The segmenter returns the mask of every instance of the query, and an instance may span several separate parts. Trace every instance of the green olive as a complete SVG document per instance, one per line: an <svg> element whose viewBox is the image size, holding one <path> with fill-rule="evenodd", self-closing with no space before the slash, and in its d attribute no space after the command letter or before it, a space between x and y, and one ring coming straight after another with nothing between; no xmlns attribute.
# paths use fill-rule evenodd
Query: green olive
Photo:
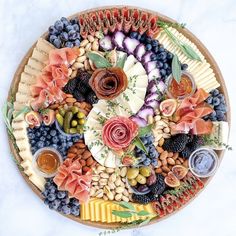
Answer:
<svg viewBox="0 0 236 236"><path fill-rule="evenodd" d="M72 105L71 110L73 113L74 114L78 113L79 112L79 108L77 106L73 106Z"/></svg>
<svg viewBox="0 0 236 236"><path fill-rule="evenodd" d="M139 169L137 168L129 168L127 171L127 175L126 175L128 179L135 179L139 173Z"/></svg>
<svg viewBox="0 0 236 236"><path fill-rule="evenodd" d="M146 178L140 174L138 174L137 178L136 176L136 181L141 184L146 184Z"/></svg>
<svg viewBox="0 0 236 236"><path fill-rule="evenodd" d="M56 116L56 118L60 126L63 126L64 120L63 116L61 114L57 113Z"/></svg>
<svg viewBox="0 0 236 236"><path fill-rule="evenodd" d="M77 120L72 120L71 125L72 127L76 127L78 124Z"/></svg>
<svg viewBox="0 0 236 236"><path fill-rule="evenodd" d="M129 182L130 186L134 187L135 186L137 185L137 181L134 179L130 179Z"/></svg>
<svg viewBox="0 0 236 236"><path fill-rule="evenodd" d="M140 168L139 171L141 175L145 177L149 177L151 174L151 168L147 166L144 166Z"/></svg>
<svg viewBox="0 0 236 236"><path fill-rule="evenodd" d="M83 125L85 123L85 119L79 119L78 123L81 125Z"/></svg>
<svg viewBox="0 0 236 236"><path fill-rule="evenodd" d="M85 114L84 113L79 111L77 114L77 116L80 120L81 119L85 117Z"/></svg>
<svg viewBox="0 0 236 236"><path fill-rule="evenodd" d="M67 111L65 114L63 126L64 131L67 133L69 133L70 125L73 115L74 114L70 111Z"/></svg>
<svg viewBox="0 0 236 236"><path fill-rule="evenodd" d="M74 134L77 133L77 129L75 128L70 128L69 131L70 134Z"/></svg>
<svg viewBox="0 0 236 236"><path fill-rule="evenodd" d="M65 116L66 110L64 108L60 107L58 110L59 114L63 117Z"/></svg>

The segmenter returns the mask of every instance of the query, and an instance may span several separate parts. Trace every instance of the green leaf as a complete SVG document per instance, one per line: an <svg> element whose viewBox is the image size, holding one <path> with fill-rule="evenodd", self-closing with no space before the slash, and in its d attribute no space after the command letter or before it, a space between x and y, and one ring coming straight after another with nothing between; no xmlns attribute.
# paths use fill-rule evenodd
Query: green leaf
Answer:
<svg viewBox="0 0 236 236"><path fill-rule="evenodd" d="M140 227L145 225L149 223L150 222L152 218L148 218L144 220L139 224Z"/></svg>
<svg viewBox="0 0 236 236"><path fill-rule="evenodd" d="M133 142L134 145L143 151L147 154L148 154L144 144L143 144L142 140L138 137L136 137Z"/></svg>
<svg viewBox="0 0 236 236"><path fill-rule="evenodd" d="M129 211L122 211L112 210L112 214L119 217L123 218L127 218L132 217L133 213Z"/></svg>
<svg viewBox="0 0 236 236"><path fill-rule="evenodd" d="M137 215L140 216L147 216L152 215L150 213L144 210L142 210L138 212Z"/></svg>
<svg viewBox="0 0 236 236"><path fill-rule="evenodd" d="M123 57L119 57L117 63L116 62L116 67L124 68L124 65L127 58L127 57L126 53Z"/></svg>
<svg viewBox="0 0 236 236"><path fill-rule="evenodd" d="M190 59L195 60L201 61L201 58L199 56L190 45L183 43L181 43L181 49Z"/></svg>
<svg viewBox="0 0 236 236"><path fill-rule="evenodd" d="M177 55L175 53L174 56L172 60L172 74L175 80L179 83L181 79L181 65Z"/></svg>
<svg viewBox="0 0 236 236"><path fill-rule="evenodd" d="M122 202L118 202L117 204L122 207L128 209L132 211L135 211L135 209L133 205L127 202L121 201Z"/></svg>
<svg viewBox="0 0 236 236"><path fill-rule="evenodd" d="M24 114L32 110L31 109L29 106L24 106L20 111L16 112L14 119L15 118L16 118L22 114Z"/></svg>
<svg viewBox="0 0 236 236"><path fill-rule="evenodd" d="M90 52L87 54L89 59L92 60L92 61L95 65L97 68L107 68L112 66L107 59L100 55L96 53Z"/></svg>
<svg viewBox="0 0 236 236"><path fill-rule="evenodd" d="M145 135L150 133L151 132L152 132L153 125L151 124L149 125L148 125L144 127L140 127L139 130L138 136L141 137Z"/></svg>

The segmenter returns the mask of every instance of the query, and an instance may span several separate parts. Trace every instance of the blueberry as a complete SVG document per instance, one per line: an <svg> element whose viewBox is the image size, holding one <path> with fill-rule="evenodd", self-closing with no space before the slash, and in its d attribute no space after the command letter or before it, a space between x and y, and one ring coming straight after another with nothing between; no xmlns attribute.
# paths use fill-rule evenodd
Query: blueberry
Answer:
<svg viewBox="0 0 236 236"><path fill-rule="evenodd" d="M155 146L151 146L149 150L150 153L156 152Z"/></svg>
<svg viewBox="0 0 236 236"><path fill-rule="evenodd" d="M73 145L73 141L72 143L71 141L67 143L67 147L71 147Z"/></svg>
<svg viewBox="0 0 236 236"><path fill-rule="evenodd" d="M66 197L67 195L65 191L59 191L57 194L57 198L62 199Z"/></svg>
<svg viewBox="0 0 236 236"><path fill-rule="evenodd" d="M58 31L54 26L50 26L49 29L48 29L50 34L54 35L58 35L59 32Z"/></svg>
<svg viewBox="0 0 236 236"><path fill-rule="evenodd" d="M48 200L50 201L54 201L56 198L55 194L51 193L49 193L47 197Z"/></svg>
<svg viewBox="0 0 236 236"><path fill-rule="evenodd" d="M147 158L143 163L146 167L147 166L151 164L151 159Z"/></svg>
<svg viewBox="0 0 236 236"><path fill-rule="evenodd" d="M212 102L213 106L218 106L220 103L220 99L218 97L214 97Z"/></svg>
<svg viewBox="0 0 236 236"><path fill-rule="evenodd" d="M131 32L130 34L130 38L135 39L137 38L138 33L136 32Z"/></svg>
<svg viewBox="0 0 236 236"><path fill-rule="evenodd" d="M56 38L53 42L53 45L57 48L61 48L61 40L57 38L57 40Z"/></svg>
<svg viewBox="0 0 236 236"><path fill-rule="evenodd" d="M211 93L214 97L218 95L220 93L218 89L215 89L211 91Z"/></svg>
<svg viewBox="0 0 236 236"><path fill-rule="evenodd" d="M59 199L55 199L51 204L52 204L54 210L57 210L60 204L60 200Z"/></svg>
<svg viewBox="0 0 236 236"><path fill-rule="evenodd" d="M49 192L48 190L44 190L42 193L42 196L46 198Z"/></svg>
<svg viewBox="0 0 236 236"><path fill-rule="evenodd" d="M169 76L172 72L171 68L167 68L166 71L167 76Z"/></svg>
<svg viewBox="0 0 236 236"><path fill-rule="evenodd" d="M225 119L225 116L223 112L219 110L217 110L216 113L217 120L222 121Z"/></svg>
<svg viewBox="0 0 236 236"><path fill-rule="evenodd" d="M55 193L57 189L55 186L51 185L48 189L50 193Z"/></svg>
<svg viewBox="0 0 236 236"><path fill-rule="evenodd" d="M172 60L173 56L174 55L170 52L168 52L167 55L167 59Z"/></svg>
<svg viewBox="0 0 236 236"><path fill-rule="evenodd" d="M44 199L44 204L49 205L50 201L48 199Z"/></svg>
<svg viewBox="0 0 236 236"><path fill-rule="evenodd" d="M34 139L29 141L31 142L30 143L32 146L36 144L36 140Z"/></svg>
<svg viewBox="0 0 236 236"><path fill-rule="evenodd" d="M152 49L152 45L150 43L146 45L146 50L150 51Z"/></svg>
<svg viewBox="0 0 236 236"><path fill-rule="evenodd" d="M58 149L58 145L56 144L52 144L51 147L55 149Z"/></svg>
<svg viewBox="0 0 236 236"><path fill-rule="evenodd" d="M74 29L72 25L68 25L66 28L67 33L68 32Z"/></svg>
<svg viewBox="0 0 236 236"><path fill-rule="evenodd" d="M68 41L65 43L65 47L72 48L74 46L72 42Z"/></svg>
<svg viewBox="0 0 236 236"><path fill-rule="evenodd" d="M168 63L164 63L163 68L164 69L166 70L169 66Z"/></svg>
<svg viewBox="0 0 236 236"><path fill-rule="evenodd" d="M159 45L159 41L156 40L152 40L151 43L153 47L155 47Z"/></svg>
<svg viewBox="0 0 236 236"><path fill-rule="evenodd" d="M54 23L54 26L58 31L62 31L63 29L63 22L59 20L58 20Z"/></svg>
<svg viewBox="0 0 236 236"><path fill-rule="evenodd" d="M49 209L53 210L54 208L53 207L53 203L51 202L50 201L48 205Z"/></svg>
<svg viewBox="0 0 236 236"><path fill-rule="evenodd" d="M149 44L152 42L152 38L150 37L146 37L146 43Z"/></svg>
<svg viewBox="0 0 236 236"><path fill-rule="evenodd" d="M208 104L212 104L213 98L214 97L210 96L206 99L206 101Z"/></svg>
<svg viewBox="0 0 236 236"><path fill-rule="evenodd" d="M38 148L43 148L44 146L44 142L42 141L38 141L36 145L37 145Z"/></svg>
<svg viewBox="0 0 236 236"><path fill-rule="evenodd" d="M58 38L57 37L56 35L50 35L49 38L49 42L52 43L53 43L54 40Z"/></svg>
<svg viewBox="0 0 236 236"><path fill-rule="evenodd" d="M41 135L41 133L40 132L36 132L35 135L35 136L39 138Z"/></svg>
<svg viewBox="0 0 236 236"><path fill-rule="evenodd" d="M64 32L63 31L60 35L60 39L65 42L66 41L68 40L68 33Z"/></svg>
<svg viewBox="0 0 236 236"><path fill-rule="evenodd" d="M47 131L45 130L44 129L41 133L42 136L46 137L47 135Z"/></svg>
<svg viewBox="0 0 236 236"><path fill-rule="evenodd" d="M52 139L52 143L55 144L56 144L60 141L59 140L57 136L54 136Z"/></svg>
<svg viewBox="0 0 236 236"><path fill-rule="evenodd" d="M144 43L145 42L147 37L146 34L142 34L144 35L141 35L140 40L140 42Z"/></svg>
<svg viewBox="0 0 236 236"><path fill-rule="evenodd" d="M33 140L35 137L36 136L32 133L28 133L28 138L33 141Z"/></svg>
<svg viewBox="0 0 236 236"><path fill-rule="evenodd" d="M163 68L164 64L160 61L157 61L157 67L160 68L158 69Z"/></svg>
<svg viewBox="0 0 236 236"><path fill-rule="evenodd" d="M153 61L157 60L157 56L154 54L152 54L150 58L151 58L152 62Z"/></svg>
<svg viewBox="0 0 236 236"><path fill-rule="evenodd" d="M74 198L73 199L72 197L71 202L73 205L78 207L80 204L78 200Z"/></svg>
<svg viewBox="0 0 236 236"><path fill-rule="evenodd" d="M160 75L163 76L167 75L166 74L166 70L165 69L161 69L160 71Z"/></svg>
<svg viewBox="0 0 236 236"><path fill-rule="evenodd" d="M181 70L187 70L188 66L187 64L181 64Z"/></svg>
<svg viewBox="0 0 236 236"><path fill-rule="evenodd" d="M57 132L56 130L52 130L51 129L50 134L52 137L56 136Z"/></svg>
<svg viewBox="0 0 236 236"><path fill-rule="evenodd" d="M43 136L41 136L40 139L40 141L44 141L43 142L47 139Z"/></svg>
<svg viewBox="0 0 236 236"><path fill-rule="evenodd" d="M222 103L223 101L224 103L225 99L223 94L219 94L217 97L219 98Z"/></svg>
<svg viewBox="0 0 236 236"><path fill-rule="evenodd" d="M66 204L69 204L70 203L70 199L67 197L62 200L60 201Z"/></svg>
<svg viewBox="0 0 236 236"><path fill-rule="evenodd" d="M80 41L81 40L77 39L74 41L74 46L78 46L76 47L80 46Z"/></svg>
<svg viewBox="0 0 236 236"><path fill-rule="evenodd" d="M159 47L157 46L154 47L153 45L152 50L156 55L158 53L159 49Z"/></svg>
<svg viewBox="0 0 236 236"><path fill-rule="evenodd" d="M148 141L146 138L142 140L142 141L145 146L148 142Z"/></svg>
<svg viewBox="0 0 236 236"><path fill-rule="evenodd" d="M72 24L78 24L78 20L75 18L73 19L71 19L70 22Z"/></svg>
<svg viewBox="0 0 236 236"><path fill-rule="evenodd" d="M51 142L48 140L45 141L45 146L50 146Z"/></svg>
<svg viewBox="0 0 236 236"><path fill-rule="evenodd" d="M227 108L225 104L223 103L218 104L220 105L213 107L217 110L219 110L225 113L227 110Z"/></svg>
<svg viewBox="0 0 236 236"><path fill-rule="evenodd" d="M61 20L60 18L61 22L63 22L64 29L66 27L67 27L70 23L66 17L61 17Z"/></svg>
<svg viewBox="0 0 236 236"><path fill-rule="evenodd" d="M161 52L159 55L160 59L164 61L166 59L167 55L167 53L165 52Z"/></svg>
<svg viewBox="0 0 236 236"><path fill-rule="evenodd" d="M62 210L62 213L66 215L69 215L71 212L71 208L69 206L65 205L64 205L61 210Z"/></svg>
<svg viewBox="0 0 236 236"><path fill-rule="evenodd" d="M73 29L71 29L68 33L68 35L69 37L76 34L76 31ZM73 28L73 27L72 26L72 28Z"/></svg>
<svg viewBox="0 0 236 236"><path fill-rule="evenodd" d="M162 45L161 47L160 45L159 50L160 53L165 51L165 50Z"/></svg>
<svg viewBox="0 0 236 236"><path fill-rule="evenodd" d="M79 216L80 212L79 208L75 206L74 205L71 209L71 214L75 216Z"/></svg>
<svg viewBox="0 0 236 236"><path fill-rule="evenodd" d="M158 163L157 159L153 159L151 163L155 168L158 164Z"/></svg>

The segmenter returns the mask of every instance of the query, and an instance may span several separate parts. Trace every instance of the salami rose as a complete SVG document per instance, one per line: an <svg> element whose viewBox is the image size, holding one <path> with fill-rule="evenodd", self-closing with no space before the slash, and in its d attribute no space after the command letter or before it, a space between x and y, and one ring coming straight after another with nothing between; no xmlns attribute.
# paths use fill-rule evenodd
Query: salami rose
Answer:
<svg viewBox="0 0 236 236"><path fill-rule="evenodd" d="M105 145L112 149L116 151L127 148L138 132L138 128L137 124L128 118L119 116L110 119L106 121L103 127L102 134L103 141Z"/></svg>
<svg viewBox="0 0 236 236"><path fill-rule="evenodd" d="M116 97L126 89L128 84L128 80L126 75L122 69L117 67L113 67L115 68L97 69L93 72L92 76L89 81L89 84L96 94L96 96L100 99L110 100L115 98Z"/></svg>

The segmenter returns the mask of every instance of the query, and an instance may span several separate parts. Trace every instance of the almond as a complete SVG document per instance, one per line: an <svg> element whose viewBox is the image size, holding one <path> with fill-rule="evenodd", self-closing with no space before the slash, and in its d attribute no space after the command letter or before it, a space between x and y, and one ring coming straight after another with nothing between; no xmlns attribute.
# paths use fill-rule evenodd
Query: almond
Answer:
<svg viewBox="0 0 236 236"><path fill-rule="evenodd" d="M85 160L89 158L90 156L91 158L91 154L90 151L86 150L85 150L83 154L83 159L85 159Z"/></svg>
<svg viewBox="0 0 236 236"><path fill-rule="evenodd" d="M167 160L168 164L173 165L175 165L175 160L172 158L171 157L167 158Z"/></svg>
<svg viewBox="0 0 236 236"><path fill-rule="evenodd" d="M167 151L163 151L160 156L160 159L163 160L167 158L168 154L168 152Z"/></svg>
<svg viewBox="0 0 236 236"><path fill-rule="evenodd" d="M162 168L161 166L162 170L166 173L170 172L170 169L166 166L162 166Z"/></svg>
<svg viewBox="0 0 236 236"><path fill-rule="evenodd" d="M155 168L155 172L158 174L162 173L162 169L161 168L157 168L156 170Z"/></svg>

